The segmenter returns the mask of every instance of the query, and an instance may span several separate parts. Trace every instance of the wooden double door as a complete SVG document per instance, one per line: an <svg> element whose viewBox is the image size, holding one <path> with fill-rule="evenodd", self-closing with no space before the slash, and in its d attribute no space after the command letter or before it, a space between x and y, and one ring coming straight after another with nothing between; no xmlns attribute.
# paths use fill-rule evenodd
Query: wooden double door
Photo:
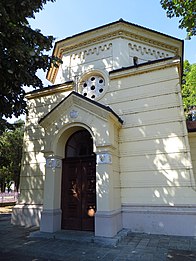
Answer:
<svg viewBox="0 0 196 261"><path fill-rule="evenodd" d="M90 156L85 156L81 157L69 158L63 160L62 185L62 196L61 200L62 218L62 229L81 230L90 231L94 231L94 217L96 210L96 158L94 154Z"/></svg>

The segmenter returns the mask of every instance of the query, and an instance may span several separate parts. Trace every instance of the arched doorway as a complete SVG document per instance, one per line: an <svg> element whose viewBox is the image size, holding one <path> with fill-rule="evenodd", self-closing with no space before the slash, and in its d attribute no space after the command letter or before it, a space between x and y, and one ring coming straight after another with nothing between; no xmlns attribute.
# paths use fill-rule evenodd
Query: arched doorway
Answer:
<svg viewBox="0 0 196 261"><path fill-rule="evenodd" d="M63 159L62 174L62 189L61 198L62 220L62 229L81 230L94 231L94 216L96 209L96 157L93 151L93 142L92 138L90 134L87 130L79 130L70 136L66 144L65 149L65 158Z"/></svg>

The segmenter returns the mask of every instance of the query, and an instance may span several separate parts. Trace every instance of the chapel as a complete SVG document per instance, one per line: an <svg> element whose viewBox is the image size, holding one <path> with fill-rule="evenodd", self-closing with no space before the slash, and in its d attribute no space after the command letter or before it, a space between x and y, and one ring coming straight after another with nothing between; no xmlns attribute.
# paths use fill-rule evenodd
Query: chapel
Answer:
<svg viewBox="0 0 196 261"><path fill-rule="evenodd" d="M27 93L28 111L26 122L20 183L20 197L13 210L12 219L13 224L29 226L40 226L40 231L52 233L61 230L93 231L96 236L113 237L124 228L133 231L160 234L196 236L196 183L196 128L187 128L182 102L181 87L183 60L183 41L173 37L120 19L120 20L65 38L55 43L53 55L59 57L62 61L58 68L52 65L47 74L47 79L51 82L50 86Z"/></svg>

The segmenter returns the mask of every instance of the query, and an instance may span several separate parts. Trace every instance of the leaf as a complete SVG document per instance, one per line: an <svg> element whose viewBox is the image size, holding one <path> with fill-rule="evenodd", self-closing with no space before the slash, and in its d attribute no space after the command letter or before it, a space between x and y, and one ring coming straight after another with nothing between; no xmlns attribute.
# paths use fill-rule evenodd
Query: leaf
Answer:
<svg viewBox="0 0 196 261"><path fill-rule="evenodd" d="M23 88L23 86L31 86L35 88L39 88L43 87L42 81L37 77L36 73L38 69L42 68L43 70L47 70L50 66L50 56L45 53L52 48L52 44L55 39L51 36L44 36L39 29L33 30L30 26L27 18L33 18L35 13L40 11L47 2L54 2L54 0L40 0L30 1L32 0L20 1L10 0L8 1L0 1L0 26L1 30L0 37L0 83L1 81L0 90L0 119L10 117L13 115L17 116L26 112L26 101L24 97L25 95Z"/></svg>

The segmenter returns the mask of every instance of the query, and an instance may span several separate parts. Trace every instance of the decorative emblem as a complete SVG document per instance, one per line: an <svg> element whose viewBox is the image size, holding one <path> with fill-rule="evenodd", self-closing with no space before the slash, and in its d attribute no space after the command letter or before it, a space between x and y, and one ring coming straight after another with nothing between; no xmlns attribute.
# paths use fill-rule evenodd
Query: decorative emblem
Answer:
<svg viewBox="0 0 196 261"><path fill-rule="evenodd" d="M71 113L69 114L70 116L70 118L77 118L79 114L78 111L73 110L69 112Z"/></svg>
<svg viewBox="0 0 196 261"><path fill-rule="evenodd" d="M62 164L60 159L52 158L47 158L46 161L46 167L51 168L61 168Z"/></svg>
<svg viewBox="0 0 196 261"><path fill-rule="evenodd" d="M105 153L101 154L97 154L97 163L100 164L111 164L112 162L112 155L108 153Z"/></svg>

